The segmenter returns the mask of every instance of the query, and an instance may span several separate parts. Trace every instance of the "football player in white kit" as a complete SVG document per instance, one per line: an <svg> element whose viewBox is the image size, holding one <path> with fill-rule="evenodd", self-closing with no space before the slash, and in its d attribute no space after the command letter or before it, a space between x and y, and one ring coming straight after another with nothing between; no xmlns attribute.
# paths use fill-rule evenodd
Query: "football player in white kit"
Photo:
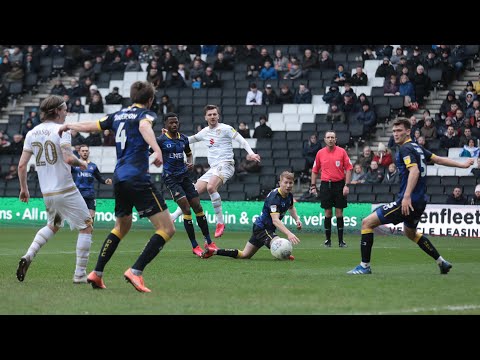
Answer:
<svg viewBox="0 0 480 360"><path fill-rule="evenodd" d="M19 200L28 204L30 196L27 183L27 166L30 159L34 155L41 190L46 208L47 216L47 225L39 230L25 255L21 257L16 273L18 281L23 281L27 271L33 259L43 245L63 226L64 220L69 222L71 230L75 229L79 230L76 249L76 267L73 279L75 284L87 283L86 269L92 240L92 219L86 204L72 179L71 166L78 166L85 170L88 164L74 155L72 150L70 133L64 132L60 138L57 131L64 122L67 114L67 107L62 97L55 95L47 97L41 104L42 123L27 133L22 154L19 163L18 169L20 184Z"/></svg>
<svg viewBox="0 0 480 360"><path fill-rule="evenodd" d="M222 236L225 228L224 220L222 210L221 198L218 192L218 188L225 183L234 175L234 156L232 143L234 139L241 144L242 148L248 152L247 159L260 162L260 155L254 153L247 141L230 125L219 123L219 108L215 105L206 105L204 109L205 116L208 126L196 134L188 138L190 144L197 142L204 141L208 148L208 161L210 168L206 173L197 180L195 187L199 194L208 190L217 219L215 238ZM171 215L174 222L182 212L179 206L176 211ZM208 247L217 247L213 241Z"/></svg>

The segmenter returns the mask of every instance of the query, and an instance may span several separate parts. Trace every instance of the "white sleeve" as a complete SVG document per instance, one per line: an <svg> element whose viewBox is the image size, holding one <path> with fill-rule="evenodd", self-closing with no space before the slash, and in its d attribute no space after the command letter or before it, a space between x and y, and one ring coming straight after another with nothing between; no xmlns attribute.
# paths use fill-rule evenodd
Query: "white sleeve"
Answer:
<svg viewBox="0 0 480 360"><path fill-rule="evenodd" d="M71 135L70 131L64 131L60 139L60 146L65 146L63 145L70 146L71 146Z"/></svg>
<svg viewBox="0 0 480 360"><path fill-rule="evenodd" d="M205 131L204 130L208 128L204 128L196 134L188 137L189 142L190 144L202 141L203 140Z"/></svg>
<svg viewBox="0 0 480 360"><path fill-rule="evenodd" d="M235 132L233 139L235 139L242 147L242 148L246 150L249 155L251 155L255 154L248 143L239 132Z"/></svg>

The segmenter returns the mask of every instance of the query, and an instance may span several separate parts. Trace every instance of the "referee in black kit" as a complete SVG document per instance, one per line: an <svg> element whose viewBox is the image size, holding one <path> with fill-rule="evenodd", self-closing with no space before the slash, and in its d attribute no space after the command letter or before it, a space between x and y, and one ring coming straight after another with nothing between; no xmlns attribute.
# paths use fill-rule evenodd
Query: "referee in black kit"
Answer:
<svg viewBox="0 0 480 360"><path fill-rule="evenodd" d="M330 130L326 132L324 140L327 146L317 152L312 170L310 193L317 194L316 182L318 174L321 171L321 179L320 194L321 206L325 211L325 228L326 240L324 244L327 247L331 247L332 211L332 207L335 207L338 233L339 247L348 247L343 239L344 220L343 215L343 209L347 207L347 198L353 167L347 153L343 148L336 146L336 133Z"/></svg>

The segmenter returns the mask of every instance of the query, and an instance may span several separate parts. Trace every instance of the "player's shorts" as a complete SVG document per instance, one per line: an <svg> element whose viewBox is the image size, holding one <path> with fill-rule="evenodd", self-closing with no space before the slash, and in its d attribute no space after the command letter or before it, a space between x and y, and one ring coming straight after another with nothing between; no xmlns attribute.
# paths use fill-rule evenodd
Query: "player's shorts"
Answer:
<svg viewBox="0 0 480 360"><path fill-rule="evenodd" d="M86 204L88 209L91 210L95 211L96 209L96 199L90 198L84 198Z"/></svg>
<svg viewBox="0 0 480 360"><path fill-rule="evenodd" d="M184 197L190 200L194 198L199 197L199 195L193 184L188 172L178 176L171 175L165 176L163 178L164 185L165 184L170 192L172 197L175 202Z"/></svg>
<svg viewBox="0 0 480 360"><path fill-rule="evenodd" d="M345 185L345 181L332 182L326 181L322 181L320 186L320 190L319 195L321 202L321 208L326 209L334 208L342 209L347 207L347 198L343 194L343 189Z"/></svg>
<svg viewBox="0 0 480 360"><path fill-rule="evenodd" d="M412 204L414 211L410 210L410 214L407 216L402 215L401 206L401 201L395 201L388 204L383 205L374 210L377 214L380 220L381 224L397 224L403 222L405 226L414 229L416 228L426 207L426 201L412 202Z"/></svg>
<svg viewBox="0 0 480 360"><path fill-rule="evenodd" d="M217 176L217 177L221 178L224 184L234 175L235 167L234 169L234 164L226 162L223 162L214 167L211 167L207 172L198 179L198 181L203 181L208 183L212 176L213 175Z"/></svg>
<svg viewBox="0 0 480 360"><path fill-rule="evenodd" d="M131 215L134 207L135 207L140 217L150 217L168 208L162 195L156 188L153 183L138 183L125 181L114 183L115 205L115 217L122 217Z"/></svg>
<svg viewBox="0 0 480 360"><path fill-rule="evenodd" d="M71 230L75 229L82 230L92 224L92 218L85 202L78 189L75 187L67 192L59 192L58 194L52 193L52 195L44 196L44 202L46 207L47 217L47 224L57 227L64 227L64 221L67 220Z"/></svg>
<svg viewBox="0 0 480 360"><path fill-rule="evenodd" d="M260 248L265 245L269 248L270 248L270 242L277 236L273 230L263 229L260 228L254 224L253 227L251 238L250 237L249 242L253 245L258 248Z"/></svg>

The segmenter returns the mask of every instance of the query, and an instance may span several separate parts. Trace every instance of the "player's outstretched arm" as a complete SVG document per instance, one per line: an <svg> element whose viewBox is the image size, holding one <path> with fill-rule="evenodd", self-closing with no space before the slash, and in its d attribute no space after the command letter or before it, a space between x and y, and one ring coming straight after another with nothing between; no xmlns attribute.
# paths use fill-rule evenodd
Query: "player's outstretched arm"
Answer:
<svg viewBox="0 0 480 360"><path fill-rule="evenodd" d="M468 158L465 162L461 162L445 157L436 156L432 156L431 160L435 163L441 165L447 166L449 167L468 168L474 164L474 158Z"/></svg>
<svg viewBox="0 0 480 360"><path fill-rule="evenodd" d="M286 235L289 241L293 244L298 244L301 240L287 228L279 218L280 214L276 213L272 213L270 214L272 219L273 225Z"/></svg>
<svg viewBox="0 0 480 360"><path fill-rule="evenodd" d="M62 145L61 148L64 161L71 166L79 166L82 170L86 169L88 165L86 161L83 160L76 157L71 148L71 146L67 145Z"/></svg>
<svg viewBox="0 0 480 360"><path fill-rule="evenodd" d="M243 136L237 132L236 132L233 138L234 139L242 146L242 148L246 150L248 154L246 158L247 160L252 161L260 162L261 158L259 154L254 153L250 146Z"/></svg>
<svg viewBox="0 0 480 360"><path fill-rule="evenodd" d="M302 224L300 220L300 218L297 213L297 211L294 205L292 205L292 206L289 210L289 212L292 217L296 222L297 229L300 230L302 229Z"/></svg>
<svg viewBox="0 0 480 360"><path fill-rule="evenodd" d="M89 122L83 122L75 123L63 124L59 129L58 133L61 138L64 131L71 130L75 130L79 132L93 132L102 131L102 130L99 125L99 121L93 121Z"/></svg>

